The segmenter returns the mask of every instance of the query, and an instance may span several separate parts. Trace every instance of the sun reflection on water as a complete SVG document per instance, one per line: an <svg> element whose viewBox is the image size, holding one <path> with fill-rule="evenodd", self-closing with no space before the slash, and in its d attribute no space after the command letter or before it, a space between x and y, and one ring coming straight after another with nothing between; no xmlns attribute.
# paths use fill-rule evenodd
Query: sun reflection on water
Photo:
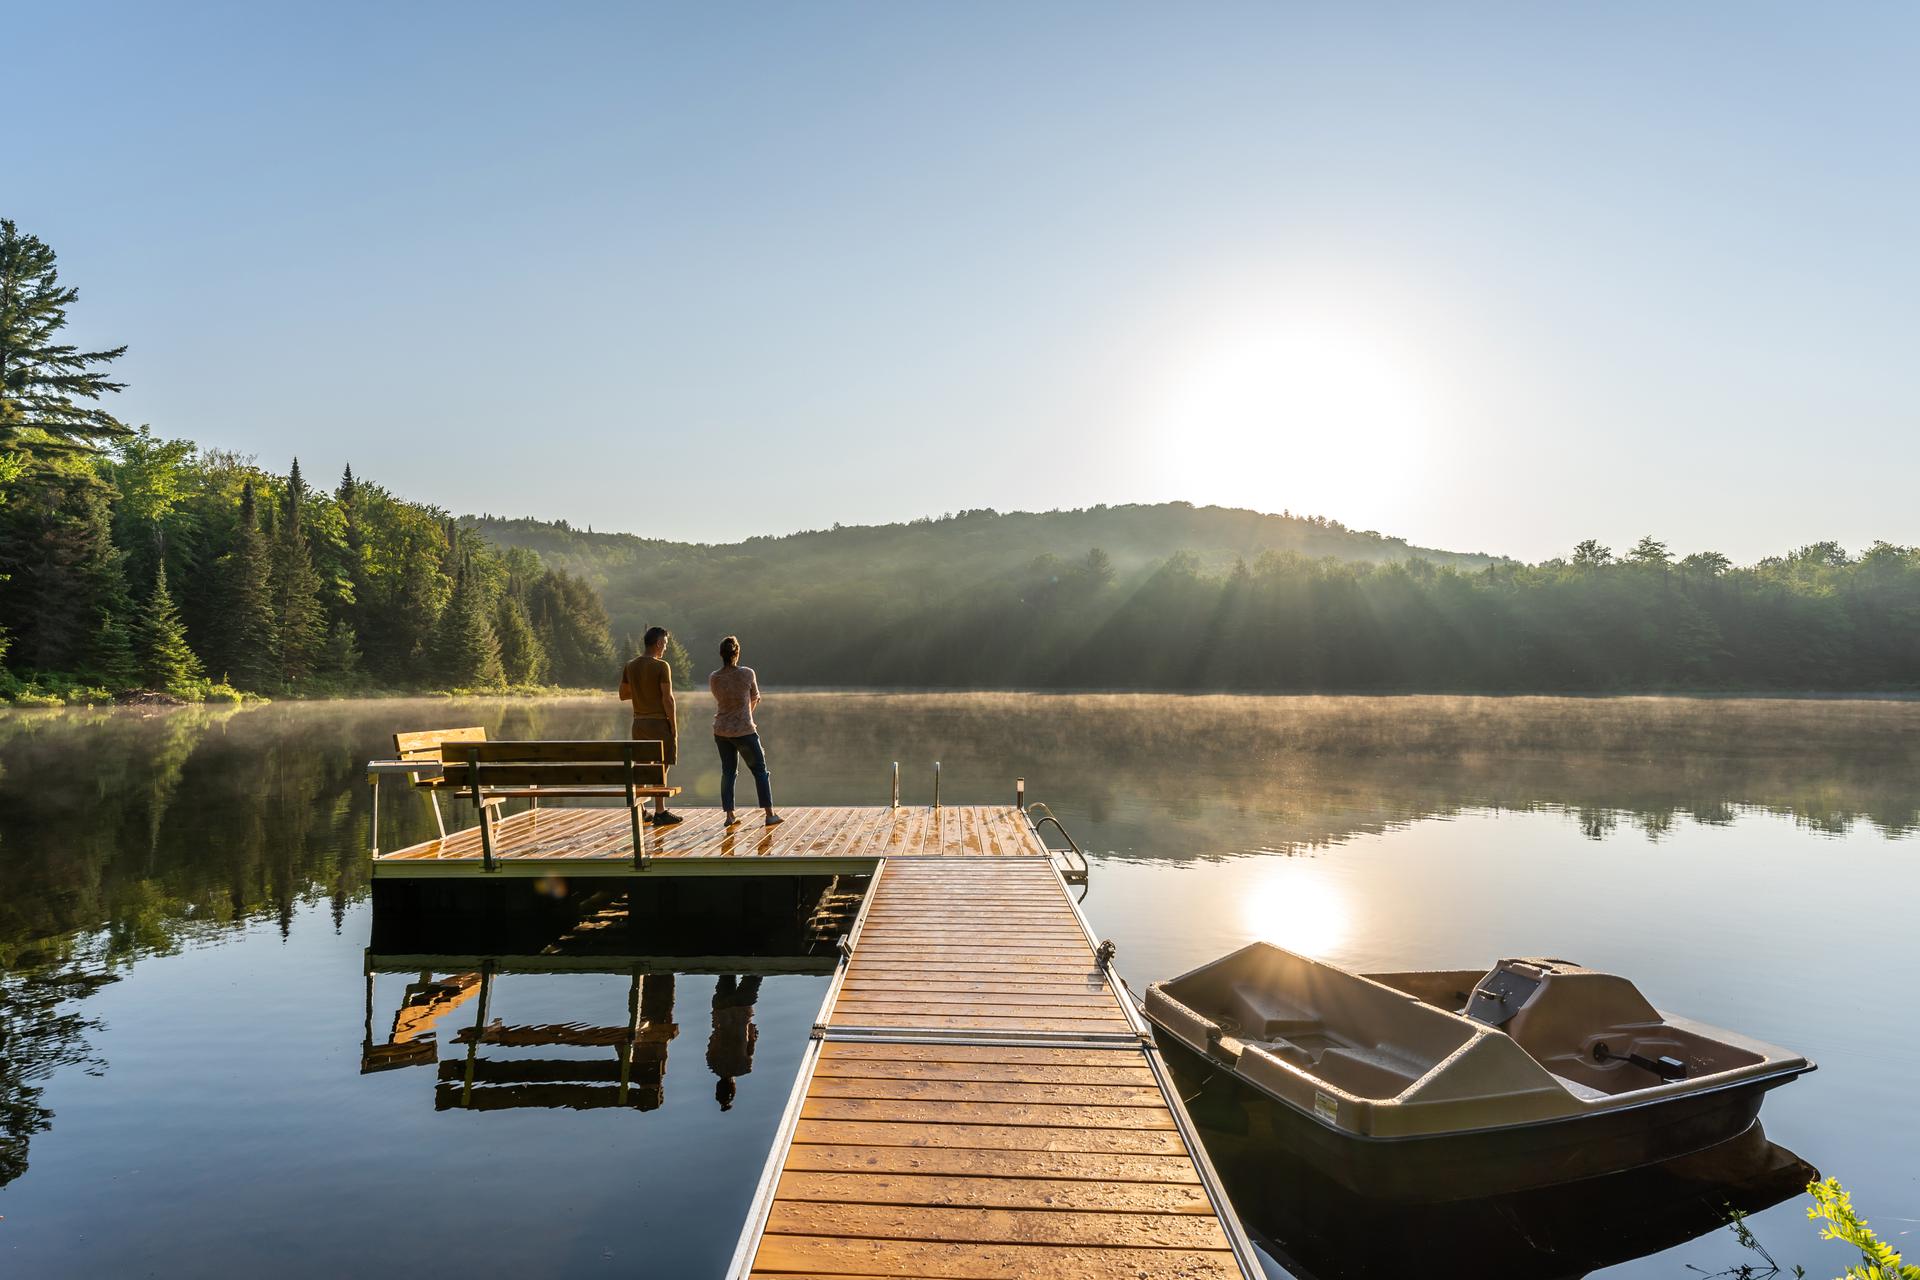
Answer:
<svg viewBox="0 0 1920 1280"><path fill-rule="evenodd" d="M1353 927L1352 908L1343 886L1321 873L1317 866L1298 862L1276 864L1241 896L1240 914L1244 931L1255 939L1267 941L1307 956L1322 957L1346 945Z"/></svg>

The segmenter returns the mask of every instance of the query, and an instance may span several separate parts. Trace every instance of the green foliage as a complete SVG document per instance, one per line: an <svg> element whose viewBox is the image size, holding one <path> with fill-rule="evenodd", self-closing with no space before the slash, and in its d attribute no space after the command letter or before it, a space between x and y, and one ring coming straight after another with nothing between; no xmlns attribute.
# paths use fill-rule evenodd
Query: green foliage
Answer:
<svg viewBox="0 0 1920 1280"><path fill-rule="evenodd" d="M328 634L327 621L321 597L321 578L315 570L304 519L306 490L296 457L286 482L281 516L275 536L272 563L272 605L281 681L292 688L314 673L322 661Z"/></svg>
<svg viewBox="0 0 1920 1280"><path fill-rule="evenodd" d="M271 578L270 550L259 526L255 487L250 479L243 484L238 515L227 550L214 565L212 618L215 624L214 666L238 681L242 688L265 689L277 684L277 627Z"/></svg>
<svg viewBox="0 0 1920 1280"><path fill-rule="evenodd" d="M538 685L545 681L548 671L548 660L545 649L537 636L522 600L510 592L502 592L494 619L494 630L498 639L501 661L506 680L513 685Z"/></svg>
<svg viewBox="0 0 1920 1280"><path fill-rule="evenodd" d="M203 674L201 663L188 644L185 630L167 585L165 565L163 560L157 568L154 588L140 625L140 663L142 680L148 688L176 694Z"/></svg>
<svg viewBox="0 0 1920 1280"><path fill-rule="evenodd" d="M361 658L355 629L343 619L336 619L329 632L322 663L323 672L334 680L350 680L360 672Z"/></svg>
<svg viewBox="0 0 1920 1280"><path fill-rule="evenodd" d="M1854 1210L1850 1196L1837 1179L1832 1177L1809 1184L1808 1191L1815 1203L1807 1211L1809 1220L1826 1223L1820 1235L1822 1239L1839 1241L1859 1251L1861 1263L1848 1268L1844 1274L1845 1280L1920 1280L1920 1266L1903 1263L1902 1255L1876 1236L1865 1219Z"/></svg>
<svg viewBox="0 0 1920 1280"><path fill-rule="evenodd" d="M67 309L77 298L77 289L60 286L54 251L36 237L20 232L13 220L0 218L0 453L17 457L32 465L102 440L125 436L128 429L104 409L88 403L123 386L108 380L104 367L124 354L125 347L89 352L58 340L67 322Z"/></svg>
<svg viewBox="0 0 1920 1280"><path fill-rule="evenodd" d="M683 688L692 686L694 678L692 658L678 637L670 634L664 656L672 672L676 685Z"/></svg>
<svg viewBox="0 0 1920 1280"><path fill-rule="evenodd" d="M312 491L292 472L283 480L242 460L140 432L106 454L72 454L37 469L0 508L0 614L8 621L0 694L19 705L99 701L142 680L189 702L288 691L325 696L368 689L533 687L556 677L537 615L570 652L576 683L603 688L609 680L610 637L598 595L579 580L551 573L526 549L497 550L477 535L452 530L444 512L398 499L365 480L342 481L341 496ZM137 612L124 585L130 562L143 581L165 582L168 609ZM438 627L455 595L455 541L468 578L466 602L445 628ZM456 663L436 637L447 631L468 637ZM487 642L497 629L506 633L510 670ZM188 657L221 679L184 674Z"/></svg>
<svg viewBox="0 0 1920 1280"><path fill-rule="evenodd" d="M557 571L548 573L530 586L528 606L537 634L547 654L552 678L558 682L603 687L615 681L617 672L607 612L597 592L583 580Z"/></svg>
<svg viewBox="0 0 1920 1280"><path fill-rule="evenodd" d="M486 609L480 585L473 574L462 568L456 578L453 595L436 628L431 649L431 666L435 679L451 689L499 688L507 682L501 659L501 650Z"/></svg>

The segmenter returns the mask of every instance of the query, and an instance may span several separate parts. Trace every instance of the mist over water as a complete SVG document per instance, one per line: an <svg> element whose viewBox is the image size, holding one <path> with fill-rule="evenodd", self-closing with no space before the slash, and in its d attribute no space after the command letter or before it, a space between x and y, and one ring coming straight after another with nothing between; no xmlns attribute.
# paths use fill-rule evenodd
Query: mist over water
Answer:
<svg viewBox="0 0 1920 1280"><path fill-rule="evenodd" d="M527 1104L484 1111L444 1105L446 1079L412 1068L362 1074L370 798L362 766L399 730L479 724L496 737L612 737L625 731L624 709L610 699L524 702L431 700L204 709L0 714L0 989L8 1036L0 1089L0 1269L23 1275L198 1274L262 1263L295 1275L336 1275L373 1249L385 1264L433 1275L465 1268L714 1274L728 1257L825 980L813 973L768 974L752 991L756 1050L725 1111L703 1045L740 1004L725 974L683 971L671 985L657 1104L585 1110ZM1085 907L1135 989L1260 937L1363 970L1471 967L1511 954L1554 954L1628 974L1661 1007L1796 1048L1822 1069L1769 1098L1766 1136L1847 1185L1876 1225L1920 1212L1911 1161L1920 1126L1908 1089L1920 1035L1910 1016L1920 952L1910 910L1920 879L1920 702L1871 700L1404 698L808 693L773 692L759 713L780 805L886 803L891 761L901 762L904 803L928 803L937 759L946 803L1011 802L1015 777L1056 811L1095 863ZM629 975L550 972L499 977L492 1015L523 1026L620 1026L628 1016ZM1749 1260L1710 1220L1697 1240L1650 1236L1639 1260L1566 1251L1624 1277L1718 1270ZM1791 1199L1751 1220L1773 1254L1819 1275L1840 1269ZM690 697L676 780L688 805L715 803L719 766ZM382 791L383 848L432 834L425 803L393 786ZM1369 1274L1365 1259L1279 1234L1275 1248L1311 1275ZM376 1040L419 974L374 977ZM589 1058L606 1050L487 1048L501 1060ZM443 1070L471 1007L438 1030ZM1436 1267L1456 1244L1424 1223Z"/></svg>

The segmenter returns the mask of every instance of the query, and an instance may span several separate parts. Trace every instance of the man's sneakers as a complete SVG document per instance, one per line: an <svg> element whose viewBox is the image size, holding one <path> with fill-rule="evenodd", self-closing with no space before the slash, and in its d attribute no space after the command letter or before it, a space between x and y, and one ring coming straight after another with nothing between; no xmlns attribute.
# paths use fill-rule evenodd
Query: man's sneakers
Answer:
<svg viewBox="0 0 1920 1280"><path fill-rule="evenodd" d="M685 820L681 815L668 811L658 811L651 818L652 825L659 827L671 826L681 823Z"/></svg>

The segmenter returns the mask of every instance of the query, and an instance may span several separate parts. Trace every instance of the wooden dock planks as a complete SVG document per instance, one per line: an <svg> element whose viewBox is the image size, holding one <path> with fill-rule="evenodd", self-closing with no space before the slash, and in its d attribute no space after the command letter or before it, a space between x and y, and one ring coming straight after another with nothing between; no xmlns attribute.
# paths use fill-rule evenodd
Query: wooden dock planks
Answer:
<svg viewBox="0 0 1920 1280"><path fill-rule="evenodd" d="M853 949L820 1029L817 1053L796 1092L796 1110L761 1222L750 1223L743 1244L744 1273L756 1277L1072 1280L1246 1277L1159 1075L1050 863L1044 858L970 855L887 862L872 888Z"/></svg>
<svg viewBox="0 0 1920 1280"><path fill-rule="evenodd" d="M871 893L859 942L850 961L830 1019L829 1026L1007 1033L1099 1032L1125 1038L1133 1031L1051 866L1043 857L1017 857L986 860L888 861Z"/></svg>
<svg viewBox="0 0 1920 1280"><path fill-rule="evenodd" d="M935 857L953 859L1042 855L1043 849L1017 808L1004 806L947 806L939 810L850 806L789 809L786 822L769 829L753 814L728 828L721 809L686 808L680 825L643 831L644 848L653 869L672 873L675 867L755 873L767 861L875 862L883 858ZM507 874L583 873L618 875L632 872L631 827L624 807L548 807L526 810L497 820L493 829L496 861ZM476 826L373 857L375 877L484 874L480 835Z"/></svg>

